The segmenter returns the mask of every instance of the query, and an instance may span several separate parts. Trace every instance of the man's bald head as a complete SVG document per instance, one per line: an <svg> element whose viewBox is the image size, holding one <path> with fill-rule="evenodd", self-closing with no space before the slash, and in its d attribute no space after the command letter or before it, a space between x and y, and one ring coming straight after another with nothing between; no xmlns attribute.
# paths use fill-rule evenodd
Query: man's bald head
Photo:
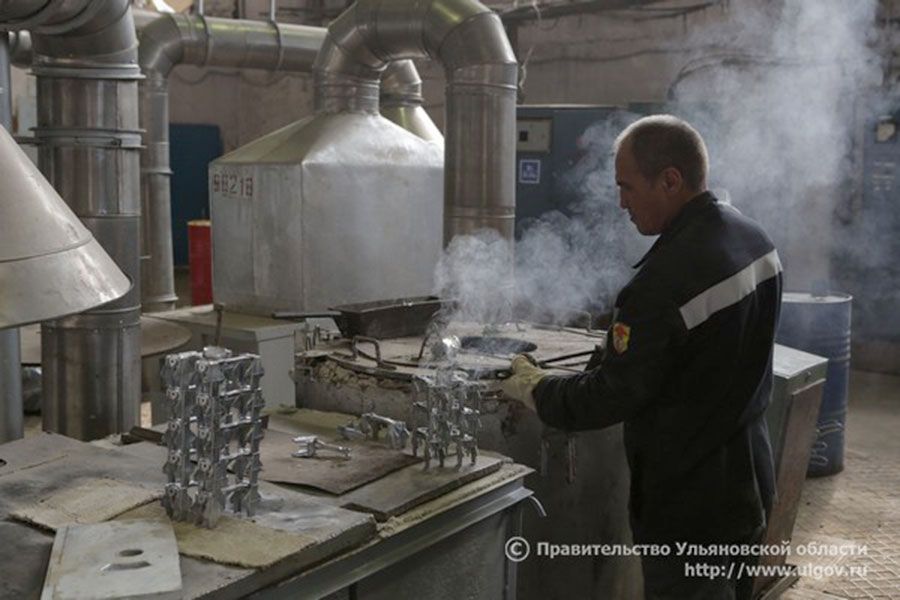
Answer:
<svg viewBox="0 0 900 600"><path fill-rule="evenodd" d="M700 134L689 124L683 120L670 115L655 115L642 118L628 126L617 138L614 147L617 154L624 149L631 153L641 174L648 180L656 179L666 168L673 168L679 171L686 187L690 192L697 193L705 191L708 168L708 155L706 146Z"/></svg>

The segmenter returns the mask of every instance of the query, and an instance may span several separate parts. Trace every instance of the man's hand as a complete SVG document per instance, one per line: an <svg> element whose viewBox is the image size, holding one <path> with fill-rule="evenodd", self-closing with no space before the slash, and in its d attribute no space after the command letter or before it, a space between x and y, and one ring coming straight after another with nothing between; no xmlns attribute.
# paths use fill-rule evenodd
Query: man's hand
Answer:
<svg viewBox="0 0 900 600"><path fill-rule="evenodd" d="M501 389L506 396L521 403L536 412L535 402L533 396L533 389L541 379L547 375L545 371L537 367L527 356L520 354L513 359L510 368L512 375L501 383Z"/></svg>

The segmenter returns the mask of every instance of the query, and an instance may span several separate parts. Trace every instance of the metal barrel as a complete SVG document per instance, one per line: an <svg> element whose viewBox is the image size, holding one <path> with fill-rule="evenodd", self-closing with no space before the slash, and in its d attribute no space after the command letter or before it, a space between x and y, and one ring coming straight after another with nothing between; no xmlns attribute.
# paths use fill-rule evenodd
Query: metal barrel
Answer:
<svg viewBox="0 0 900 600"><path fill-rule="evenodd" d="M794 292L784 292L779 329L776 338L777 343L812 353L829 359L825 385L817 426L817 438L813 446L806 476L815 477L830 475L842 471L844 464L844 446L849 384L851 318L852 295L841 293L830 293L823 295Z"/></svg>

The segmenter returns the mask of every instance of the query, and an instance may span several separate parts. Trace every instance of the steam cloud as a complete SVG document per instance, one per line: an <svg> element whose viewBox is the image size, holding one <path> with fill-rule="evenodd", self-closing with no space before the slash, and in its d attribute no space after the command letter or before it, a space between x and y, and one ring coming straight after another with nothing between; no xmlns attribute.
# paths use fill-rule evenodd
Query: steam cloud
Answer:
<svg viewBox="0 0 900 600"><path fill-rule="evenodd" d="M712 55L691 57L670 90L674 100L670 110L695 124L709 145L711 160L711 186L728 189L736 207L763 224L775 242L784 261L787 287L798 289L834 287L829 256L844 249L834 243L841 234L833 215L850 197L849 183L855 176L852 149L854 135L859 129L854 106L864 91L880 83L881 69L873 38L877 1L788 0L775 3L732 3L729 17L719 26L696 33L704 42L728 49Z"/></svg>
<svg viewBox="0 0 900 600"><path fill-rule="evenodd" d="M639 117L625 112L589 127L581 137L583 156L557 183L557 193L576 200L566 207L566 213L554 211L520 225L523 233L514 248L493 230L486 230L476 235L455 237L450 243L436 270L436 285L439 295L457 300L455 320L494 323L510 322L513 318L545 323L565 323L587 311L595 315L610 312L617 292L630 278L633 264L639 260L652 241L639 235L618 203L611 150L614 139L625 125Z"/></svg>
<svg viewBox="0 0 900 600"><path fill-rule="evenodd" d="M668 102L661 110L685 118L701 131L709 146L711 158L710 187L729 198L738 209L761 222L773 238L785 264L788 286L796 289L832 283L830 255L844 250L834 212L846 203L853 165L854 103L861 90L878 84L882 73L872 39L877 0L786 0L774 3L731 3L725 20L692 33L704 42L695 46L723 48L720 52L689 57L671 87ZM523 233L514 250L493 231L453 239L436 270L436 292L459 302L456 319L494 323L519 318L548 322L565 322L578 311L606 312L632 273L631 268L653 240L640 237L619 207L610 151L615 136L639 115L623 113L592 126L581 137L587 154L563 176L559 192L578 198L565 211L548 213L532 223L521 224Z"/></svg>

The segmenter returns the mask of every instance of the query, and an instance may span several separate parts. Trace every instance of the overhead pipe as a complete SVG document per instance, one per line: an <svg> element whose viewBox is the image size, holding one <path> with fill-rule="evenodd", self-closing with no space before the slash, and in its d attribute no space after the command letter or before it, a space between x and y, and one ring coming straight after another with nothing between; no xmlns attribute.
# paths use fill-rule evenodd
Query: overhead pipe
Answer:
<svg viewBox="0 0 900 600"><path fill-rule="evenodd" d="M8 34L9 41L10 59L11 64L19 68L29 68L32 64L32 46L31 35L29 31L22 30L20 31L10 31ZM131 8L136 29L139 31L145 26L159 17L160 13L144 9Z"/></svg>
<svg viewBox="0 0 900 600"><path fill-rule="evenodd" d="M174 284L171 220L168 77L174 67L180 64L222 67L264 69L283 72L310 72L328 31L324 28L268 22L214 18L198 15L166 14L147 25L140 32L139 61L146 78L140 83L141 125L145 131L144 140L146 148L141 157L141 186L144 215L143 229L144 243L142 270L145 311L172 309L176 300ZM411 61L400 61L386 74L384 91L389 97L390 112L385 116L428 140L442 139L436 127L421 107L421 81Z"/></svg>
<svg viewBox="0 0 900 600"><path fill-rule="evenodd" d="M447 81L444 202L445 206L444 239L445 245L455 236L486 228L494 228L506 239L513 240L515 211L514 165L517 62L499 17L488 8L474 0L358 0L332 23L314 67L316 81L315 102L317 111L332 112L349 111L378 112L378 80L390 61L402 58L427 57L439 60L444 67Z"/></svg>
<svg viewBox="0 0 900 600"><path fill-rule="evenodd" d="M0 4L0 27L11 30L30 30L34 56L32 69L37 78L37 126L35 130L39 168L134 285L123 297L88 312L41 324L44 429L83 439L93 439L129 429L138 422L140 396L139 173L140 136L137 107L137 82L141 76L137 61L137 42L130 0L24 0Z"/></svg>

